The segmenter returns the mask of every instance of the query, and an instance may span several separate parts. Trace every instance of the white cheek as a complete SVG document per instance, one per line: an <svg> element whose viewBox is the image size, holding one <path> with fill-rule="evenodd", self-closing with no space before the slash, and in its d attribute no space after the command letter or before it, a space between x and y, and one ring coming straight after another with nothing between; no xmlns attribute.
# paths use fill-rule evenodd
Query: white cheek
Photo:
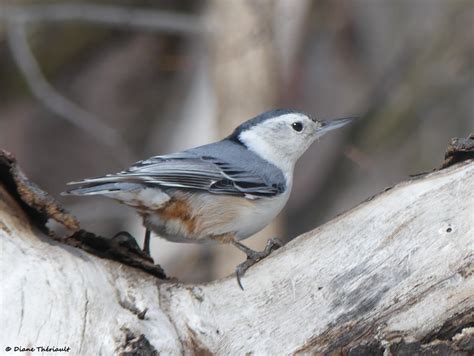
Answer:
<svg viewBox="0 0 474 356"><path fill-rule="evenodd" d="M295 161L294 158L285 151L281 149L276 148L275 145L271 145L263 139L261 134L259 134L254 131L244 131L238 138L251 150L256 153L261 157L271 163L282 170L285 176L291 175L293 170Z"/></svg>

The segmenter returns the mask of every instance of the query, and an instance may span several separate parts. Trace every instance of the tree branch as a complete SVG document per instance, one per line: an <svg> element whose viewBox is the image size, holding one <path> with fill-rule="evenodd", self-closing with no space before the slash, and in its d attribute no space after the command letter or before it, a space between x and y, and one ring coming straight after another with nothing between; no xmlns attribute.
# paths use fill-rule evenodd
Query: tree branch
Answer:
<svg viewBox="0 0 474 356"><path fill-rule="evenodd" d="M90 354L111 354L131 352L178 354L182 353L253 354L327 353L382 354L386 351L394 355L427 352L466 355L472 350L474 310L474 223L472 216L474 197L474 161L470 159L447 168L400 184L372 198L326 224L299 237L249 270L244 278L245 292L238 289L234 276L204 285L187 285L160 279L143 270L98 257L49 237L35 229L24 207L24 201L5 177L5 169L0 170L0 235L2 255L0 267L3 277L1 319L9 327L0 334L0 348L15 345L70 347L73 353Z"/></svg>
<svg viewBox="0 0 474 356"><path fill-rule="evenodd" d="M150 9L140 9L132 7L127 7L87 4L53 4L49 5L7 6L1 6L0 18L2 17L6 20L13 18L26 22L82 22L99 25L116 26L152 31L166 32L180 34L198 34L203 32L204 28L203 24L200 18L194 15L189 15Z"/></svg>
<svg viewBox="0 0 474 356"><path fill-rule="evenodd" d="M95 24L133 28L141 30L156 31L181 34L200 34L204 28L198 16L181 14L156 10L86 4L54 4L52 5L0 6L0 18L5 19L8 44L16 63L32 92L40 102L53 112L88 134L99 142L114 149L115 155L119 162L126 163L134 162L135 158L128 145L117 130L103 123L101 119L76 104L57 91L46 79L28 44L26 25L31 22L54 22L77 21Z"/></svg>
<svg viewBox="0 0 474 356"><path fill-rule="evenodd" d="M8 44L16 63L33 94L41 102L50 110L64 119L76 127L84 131L100 143L113 148L119 161L123 163L128 163L135 160L133 155L119 133L115 129L104 124L101 119L90 113L65 97L56 90L47 80L43 74L28 44L26 29L24 23L16 19L6 20L6 32Z"/></svg>

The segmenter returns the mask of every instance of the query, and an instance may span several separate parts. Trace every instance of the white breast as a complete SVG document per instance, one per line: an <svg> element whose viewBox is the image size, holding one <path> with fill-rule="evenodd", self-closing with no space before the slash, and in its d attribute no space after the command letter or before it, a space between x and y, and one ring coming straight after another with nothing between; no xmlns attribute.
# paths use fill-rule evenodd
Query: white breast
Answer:
<svg viewBox="0 0 474 356"><path fill-rule="evenodd" d="M253 209L248 210L241 212L241 217L235 222L237 231L236 238L238 240L244 239L253 235L261 230L271 222L281 211L287 202L289 194L285 194L277 197L260 199L255 202Z"/></svg>
<svg viewBox="0 0 474 356"><path fill-rule="evenodd" d="M200 235L204 238L211 235L215 235L233 233L238 241L249 237L262 229L274 219L282 209L288 200L289 192L272 198L264 198L252 200L240 197L212 195L193 195L191 205L196 213L203 218L200 222Z"/></svg>
<svg viewBox="0 0 474 356"><path fill-rule="evenodd" d="M247 238L259 231L271 222L282 209L288 200L289 192L272 198L264 198L252 200L241 197L208 194L204 193L187 193L179 192L171 200L185 202L188 212L187 220L178 218L170 219L164 219L162 215L156 214L151 214L145 218L146 225L153 229L160 236L171 241L182 242L203 242L213 240L220 240L215 238L221 235L225 235L240 240Z"/></svg>

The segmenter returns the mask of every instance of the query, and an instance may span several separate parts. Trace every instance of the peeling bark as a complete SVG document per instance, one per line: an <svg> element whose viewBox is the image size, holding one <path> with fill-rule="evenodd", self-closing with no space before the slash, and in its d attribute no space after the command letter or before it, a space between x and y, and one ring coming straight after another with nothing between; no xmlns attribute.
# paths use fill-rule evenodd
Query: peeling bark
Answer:
<svg viewBox="0 0 474 356"><path fill-rule="evenodd" d="M469 159L474 159L474 134L472 132L468 138L453 138L446 152L445 156L445 160L441 168L445 168L456 163Z"/></svg>
<svg viewBox="0 0 474 356"><path fill-rule="evenodd" d="M45 192L40 189L37 185L29 180L17 164L15 159L12 154L4 150L0 150L0 181L21 205L22 209L27 213L31 221L44 230L46 224L49 219L53 219L67 228L71 230L76 230L80 227L78 221L64 210L55 199Z"/></svg>
<svg viewBox="0 0 474 356"><path fill-rule="evenodd" d="M125 355L184 354L289 354L398 355L426 354L469 355L474 352L474 196L474 160L469 160L451 164L446 168L397 185L312 231L299 237L250 269L243 279L245 291L241 291L232 277L202 285L185 285L166 279L161 269L143 256L129 239L107 239L79 230L68 236L58 236L47 228L46 221L54 218L65 226L76 228L73 218L46 194L34 186L33 194L39 194L42 199L30 198L18 187L27 181L14 162L13 156L4 153L0 158L0 224L2 292L0 318L7 327L0 335L0 347L71 347L70 354L120 354ZM43 202L55 208L46 209Z"/></svg>

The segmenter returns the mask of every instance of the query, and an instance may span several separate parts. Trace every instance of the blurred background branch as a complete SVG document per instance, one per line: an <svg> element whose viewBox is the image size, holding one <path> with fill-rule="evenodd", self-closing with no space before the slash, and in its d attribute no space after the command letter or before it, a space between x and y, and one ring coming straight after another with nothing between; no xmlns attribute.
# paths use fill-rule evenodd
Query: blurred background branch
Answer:
<svg viewBox="0 0 474 356"><path fill-rule="evenodd" d="M134 29L165 32L183 34L197 34L203 31L203 25L198 17L194 15L188 15L165 11L106 5L99 5L83 3L81 4L65 4L14 6L3 6L0 16L5 20L13 18L25 22L85 22L90 24L94 24L124 27L129 27Z"/></svg>
<svg viewBox="0 0 474 356"><path fill-rule="evenodd" d="M161 31L172 33L195 34L201 32L203 27L197 16L192 16L164 11L154 11L133 8L87 4L55 4L52 5L3 6L0 16L6 23L6 33L9 47L18 66L33 94L49 109L100 142L110 147L115 153L113 157L120 163L124 165L139 158L132 152L119 133L114 128L104 124L99 118L61 95L46 79L28 44L26 25L31 22L54 22L75 21L114 26L129 27L140 30Z"/></svg>
<svg viewBox="0 0 474 356"><path fill-rule="evenodd" d="M120 163L125 164L133 159L134 155L130 151L118 132L113 128L103 124L101 120L69 100L54 89L48 82L42 73L40 68L28 44L27 34L24 22L17 19L7 20L7 36L9 47L16 62L33 94L49 109L60 117L65 119L78 128L84 130L87 134L96 139L99 143L103 143L113 149L116 154L114 156Z"/></svg>

